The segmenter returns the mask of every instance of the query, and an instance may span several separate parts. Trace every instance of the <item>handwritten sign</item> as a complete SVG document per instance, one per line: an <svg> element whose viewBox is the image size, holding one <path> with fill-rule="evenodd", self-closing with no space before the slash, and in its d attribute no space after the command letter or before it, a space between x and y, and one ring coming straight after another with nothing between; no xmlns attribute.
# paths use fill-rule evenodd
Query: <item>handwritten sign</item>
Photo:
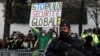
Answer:
<svg viewBox="0 0 100 56"><path fill-rule="evenodd" d="M30 21L29 23L30 27L55 27L60 25L61 18L62 6L62 2L49 2L47 3L33 3L31 7Z"/></svg>

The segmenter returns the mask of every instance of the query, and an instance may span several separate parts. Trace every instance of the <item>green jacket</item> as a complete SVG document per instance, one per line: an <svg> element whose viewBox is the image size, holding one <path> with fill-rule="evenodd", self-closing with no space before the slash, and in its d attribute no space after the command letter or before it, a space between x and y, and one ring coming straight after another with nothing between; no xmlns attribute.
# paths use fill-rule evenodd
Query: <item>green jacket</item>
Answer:
<svg viewBox="0 0 100 56"><path fill-rule="evenodd" d="M49 42L51 38L49 34L47 34L44 36L42 36L37 28L32 28L32 30L37 37L37 39L39 43L39 50L43 50L47 47L48 43Z"/></svg>

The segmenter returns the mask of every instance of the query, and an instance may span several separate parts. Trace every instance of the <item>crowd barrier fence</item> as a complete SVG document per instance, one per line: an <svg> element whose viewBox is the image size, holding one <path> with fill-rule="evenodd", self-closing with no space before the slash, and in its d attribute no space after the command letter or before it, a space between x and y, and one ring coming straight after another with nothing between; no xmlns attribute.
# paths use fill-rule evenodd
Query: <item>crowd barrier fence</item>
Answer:
<svg viewBox="0 0 100 56"><path fill-rule="evenodd" d="M45 56L45 53L43 52L39 52L39 50L37 51L38 50L33 50L35 51L25 49L13 50L1 49L0 52L0 56Z"/></svg>

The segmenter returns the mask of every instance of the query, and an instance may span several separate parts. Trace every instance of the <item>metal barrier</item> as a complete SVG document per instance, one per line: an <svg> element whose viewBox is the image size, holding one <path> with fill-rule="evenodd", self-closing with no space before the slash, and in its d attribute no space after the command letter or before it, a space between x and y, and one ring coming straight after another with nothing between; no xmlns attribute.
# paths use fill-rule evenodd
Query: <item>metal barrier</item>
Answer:
<svg viewBox="0 0 100 56"><path fill-rule="evenodd" d="M11 50L3 49L1 50L0 51L0 56L45 56L45 53L44 52L40 52L37 50L32 51L32 50L25 49L15 50Z"/></svg>

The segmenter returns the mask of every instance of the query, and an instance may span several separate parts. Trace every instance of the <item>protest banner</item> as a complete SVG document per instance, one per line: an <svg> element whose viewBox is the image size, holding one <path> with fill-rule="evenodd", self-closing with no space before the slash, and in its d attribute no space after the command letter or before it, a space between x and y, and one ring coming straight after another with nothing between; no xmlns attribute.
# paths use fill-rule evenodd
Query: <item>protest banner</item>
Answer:
<svg viewBox="0 0 100 56"><path fill-rule="evenodd" d="M33 3L31 7L30 20L29 24L31 28L32 27L56 27L60 25L61 18L62 6L62 2L50 2L46 3Z"/></svg>

